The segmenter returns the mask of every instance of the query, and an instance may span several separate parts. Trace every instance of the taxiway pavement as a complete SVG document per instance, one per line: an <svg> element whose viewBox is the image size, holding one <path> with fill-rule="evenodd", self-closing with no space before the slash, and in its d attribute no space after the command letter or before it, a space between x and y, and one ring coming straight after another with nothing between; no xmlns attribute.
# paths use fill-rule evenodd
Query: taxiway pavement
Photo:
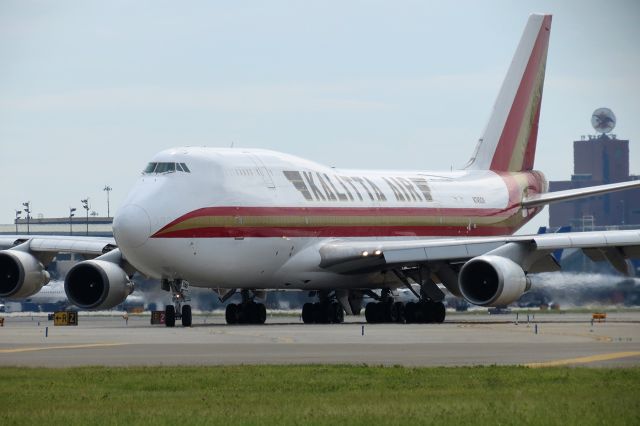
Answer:
<svg viewBox="0 0 640 426"><path fill-rule="evenodd" d="M491 365L525 365L540 367L559 365L608 366L640 366L640 311L608 313L607 322L591 324L591 313L530 313L520 312L504 315L449 313L444 324L366 324L363 317L348 317L344 324L304 325L297 316L270 316L265 325L226 325L221 315L194 316L194 326L189 328L150 325L150 317L131 315L127 322L121 316L98 316L80 313L78 326L56 326L44 316L21 316L5 315L4 327L0 327L0 366L61 367L94 365L99 366L272 364L334 364L338 363L380 365L430 366Z"/></svg>

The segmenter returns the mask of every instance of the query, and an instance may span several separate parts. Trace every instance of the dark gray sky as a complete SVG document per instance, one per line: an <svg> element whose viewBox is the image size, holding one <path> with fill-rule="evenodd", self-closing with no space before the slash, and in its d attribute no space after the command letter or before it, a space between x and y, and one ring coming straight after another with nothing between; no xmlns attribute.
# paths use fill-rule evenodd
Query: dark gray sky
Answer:
<svg viewBox="0 0 640 426"><path fill-rule="evenodd" d="M457 2L397 1L231 1L45 1L5 0L0 3L0 171L0 223L10 223L21 203L30 199L35 215L66 216L69 206L80 207L79 199L89 196L94 210L106 215L105 183L112 187L112 208L116 208L152 154L171 146L196 145L256 147L285 151L337 167L412 169L447 169L464 165L481 133L530 12L554 13L540 126L536 167L555 180L568 178L572 171L572 140L593 132L589 122L592 110L605 105L616 113L619 122L614 133L631 141L631 171L640 175L640 1L461 1ZM529 229L546 221L546 214Z"/></svg>

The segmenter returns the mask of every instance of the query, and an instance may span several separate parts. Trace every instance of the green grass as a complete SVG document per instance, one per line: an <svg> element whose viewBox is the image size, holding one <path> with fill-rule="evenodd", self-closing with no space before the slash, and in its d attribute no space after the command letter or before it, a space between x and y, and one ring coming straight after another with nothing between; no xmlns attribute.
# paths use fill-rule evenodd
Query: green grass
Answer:
<svg viewBox="0 0 640 426"><path fill-rule="evenodd" d="M531 369L516 367L420 368L348 366L235 366L231 367L171 367L115 368L99 367L58 369L0 368L0 425L23 424L249 424L254 425L277 424L475 424L507 425L538 424L586 425L640 424L640 368L616 369L559 368Z"/></svg>

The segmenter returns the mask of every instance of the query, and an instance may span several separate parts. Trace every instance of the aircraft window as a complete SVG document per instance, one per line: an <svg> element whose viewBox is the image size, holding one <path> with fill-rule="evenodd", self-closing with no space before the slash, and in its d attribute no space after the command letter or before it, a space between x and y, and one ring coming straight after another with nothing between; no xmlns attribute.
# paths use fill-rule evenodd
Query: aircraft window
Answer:
<svg viewBox="0 0 640 426"><path fill-rule="evenodd" d="M158 163L158 164L155 170L155 173L164 173L175 172L175 163Z"/></svg>
<svg viewBox="0 0 640 426"><path fill-rule="evenodd" d="M146 168L145 168L143 173L153 173L156 167L157 163L153 162L152 162L148 164Z"/></svg>
<svg viewBox="0 0 640 426"><path fill-rule="evenodd" d="M183 170L180 164L181 163L176 163L176 170L182 172Z"/></svg>
<svg viewBox="0 0 640 426"><path fill-rule="evenodd" d="M186 164L184 163L180 163L180 166L181 164L183 170L188 173L190 173L190 171Z"/></svg>

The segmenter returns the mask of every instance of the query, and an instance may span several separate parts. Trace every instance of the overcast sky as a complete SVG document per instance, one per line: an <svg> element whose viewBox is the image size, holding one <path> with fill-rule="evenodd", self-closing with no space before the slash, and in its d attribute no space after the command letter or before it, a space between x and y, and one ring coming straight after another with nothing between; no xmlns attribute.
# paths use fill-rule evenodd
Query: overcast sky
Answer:
<svg viewBox="0 0 640 426"><path fill-rule="evenodd" d="M616 1L326 1L49 1L1 0L0 9L0 223L11 223L22 202L31 200L34 215L66 216L70 206L80 207L80 199L89 196L93 209L106 216L105 184L111 185L112 215L150 157L162 149L182 145L256 147L284 151L338 167L412 169L447 169L465 165L483 128L530 12L554 13L535 166L553 180L568 179L573 169L572 140L593 132L589 119L594 108L609 106L619 119L614 134L631 141L631 173L640 173L640 1ZM547 223L545 212L535 225Z"/></svg>

